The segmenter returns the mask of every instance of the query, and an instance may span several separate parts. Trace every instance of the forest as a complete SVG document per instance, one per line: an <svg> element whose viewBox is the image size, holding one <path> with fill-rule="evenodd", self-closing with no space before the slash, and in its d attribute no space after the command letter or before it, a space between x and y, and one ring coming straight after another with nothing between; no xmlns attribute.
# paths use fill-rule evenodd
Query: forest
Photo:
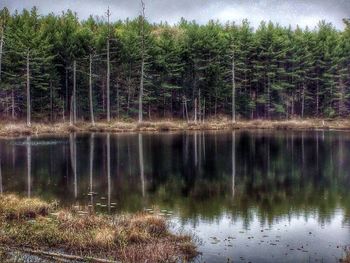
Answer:
<svg viewBox="0 0 350 263"><path fill-rule="evenodd" d="M73 11L68 10L59 14L40 15L37 8L11 13L4 7L0 12L0 113L2 119L15 120L26 119L29 126L32 120L59 122L57 121L91 121L93 125L95 120L128 119L149 120L163 118L174 118L194 121L226 115L233 119L281 119L304 118L330 118L347 116L350 110L350 19L344 19L344 29L340 30L325 21L320 21L316 28L285 27L275 23L262 21L258 28L253 28L246 19L241 23L210 21L205 25L183 19L173 26L167 23L150 23L147 19L147 10L143 4L139 17L122 21L117 19L108 9L104 16L93 16L81 21Z"/></svg>

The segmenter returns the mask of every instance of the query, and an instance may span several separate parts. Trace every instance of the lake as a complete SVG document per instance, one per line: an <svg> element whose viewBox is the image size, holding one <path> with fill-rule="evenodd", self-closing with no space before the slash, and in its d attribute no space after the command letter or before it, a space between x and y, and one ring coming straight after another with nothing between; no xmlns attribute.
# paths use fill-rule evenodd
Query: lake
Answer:
<svg viewBox="0 0 350 263"><path fill-rule="evenodd" d="M338 262L343 255L345 246L350 244L350 133L333 131L237 131L233 132L195 132L148 134L73 134L65 136L52 136L30 137L0 141L1 174L0 179L0 193L13 192L25 196L40 197L46 200L57 200L64 206L88 207L99 213L118 213L143 211L167 217L176 231L189 231L195 235L201 254L195 261L203 262Z"/></svg>

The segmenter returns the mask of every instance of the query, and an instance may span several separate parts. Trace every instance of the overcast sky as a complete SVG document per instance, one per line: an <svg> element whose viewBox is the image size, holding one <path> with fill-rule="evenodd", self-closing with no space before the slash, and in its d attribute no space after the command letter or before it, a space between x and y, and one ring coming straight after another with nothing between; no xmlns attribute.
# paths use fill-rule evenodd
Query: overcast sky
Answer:
<svg viewBox="0 0 350 263"><path fill-rule="evenodd" d="M350 18L350 0L144 0L146 4L146 14L148 19L153 22L166 21L172 24L178 22L182 16L188 20L195 20L201 23L205 23L211 19L218 19L223 22L231 21L241 22L246 17L255 28L262 20L277 22L283 25L299 25L303 27L307 25L313 28L321 20L325 20L334 24L337 28L342 29L343 27L342 19L346 17ZM37 6L42 14L46 14L52 12L59 13L64 10L70 9L78 13L79 18L84 19L91 14L99 16L103 16L108 6L110 6L113 20L124 19L128 17L133 18L139 14L140 6L140 0L30 0L0 0L0 8L6 6L10 11Z"/></svg>

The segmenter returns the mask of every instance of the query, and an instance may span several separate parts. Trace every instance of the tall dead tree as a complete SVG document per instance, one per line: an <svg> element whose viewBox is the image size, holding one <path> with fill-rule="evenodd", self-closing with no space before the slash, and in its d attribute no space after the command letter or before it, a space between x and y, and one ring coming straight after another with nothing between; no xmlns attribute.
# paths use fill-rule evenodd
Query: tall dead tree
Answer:
<svg viewBox="0 0 350 263"><path fill-rule="evenodd" d="M12 86L11 91L11 112L12 120L16 119L15 118L15 98L14 93L14 89Z"/></svg>
<svg viewBox="0 0 350 263"><path fill-rule="evenodd" d="M302 97L301 112L301 118L304 118L305 104L305 84L303 84L302 89Z"/></svg>
<svg viewBox="0 0 350 263"><path fill-rule="evenodd" d="M232 67L231 71L232 77L232 122L235 123L236 121L236 112L235 107L236 109L235 98L236 89L235 78L235 61L234 52L234 48L232 48Z"/></svg>
<svg viewBox="0 0 350 263"><path fill-rule="evenodd" d="M49 83L50 89L50 122L53 122L53 87L51 79L50 81L50 85Z"/></svg>
<svg viewBox="0 0 350 263"><path fill-rule="evenodd" d="M194 122L197 123L197 98L195 98L194 103Z"/></svg>
<svg viewBox="0 0 350 263"><path fill-rule="evenodd" d="M145 18L145 5L143 1L144 0L141 0L141 5L142 7L140 19L141 25L141 67L140 86L139 96L139 100L138 120L140 124L143 120L143 99L144 81L144 77L145 57L145 34L144 30Z"/></svg>
<svg viewBox="0 0 350 263"><path fill-rule="evenodd" d="M72 97L73 101L73 124L76 124L77 117L76 104L76 60L74 60L73 65L73 93Z"/></svg>
<svg viewBox="0 0 350 263"><path fill-rule="evenodd" d="M107 105L107 122L110 122L110 15L111 15L109 7L106 13L107 17L108 34L107 39L107 80L106 87Z"/></svg>
<svg viewBox="0 0 350 263"><path fill-rule="evenodd" d="M89 96L90 114L91 122L92 126L95 126L94 115L93 106L93 102L92 85L92 56L90 53L89 70Z"/></svg>
<svg viewBox="0 0 350 263"><path fill-rule="evenodd" d="M186 117L186 121L189 122L188 110L187 103L187 99L184 95L183 97L184 110L184 114Z"/></svg>
<svg viewBox="0 0 350 263"><path fill-rule="evenodd" d="M29 55L29 51L27 52L26 67L26 74L27 80L26 87L27 99L26 97L27 103L27 126L30 127L31 127L31 105L30 88L30 78Z"/></svg>
<svg viewBox="0 0 350 263"><path fill-rule="evenodd" d="M65 67L65 110L66 114L63 114L68 116L69 108L70 107L69 103L69 99L68 84L68 67Z"/></svg>
<svg viewBox="0 0 350 263"><path fill-rule="evenodd" d="M197 114L199 114L199 122L201 122L202 115L201 108L201 91L199 87L198 96L198 101L197 105L198 107Z"/></svg>
<svg viewBox="0 0 350 263"><path fill-rule="evenodd" d="M1 80L2 66L2 58L4 43L4 30L2 26L1 28L1 32L0 47L0 83L2 79Z"/></svg>

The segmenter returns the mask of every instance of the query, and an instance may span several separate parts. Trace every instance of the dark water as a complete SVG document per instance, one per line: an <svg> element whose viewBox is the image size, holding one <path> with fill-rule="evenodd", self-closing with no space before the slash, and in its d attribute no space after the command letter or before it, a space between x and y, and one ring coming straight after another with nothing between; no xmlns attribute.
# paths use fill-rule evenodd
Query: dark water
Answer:
<svg viewBox="0 0 350 263"><path fill-rule="evenodd" d="M134 212L143 210L168 217L173 221L176 228L194 232L200 241L199 248L203 255L196 259L200 262L297 262L336 262L343 256L343 247L350 244L350 133L340 132L239 132L164 134L122 134L118 135L96 134L73 135L65 137L39 137L0 141L1 167L0 192L16 192L26 196L37 196L50 200L56 199L66 206L77 205L86 206L91 205L99 212Z"/></svg>

